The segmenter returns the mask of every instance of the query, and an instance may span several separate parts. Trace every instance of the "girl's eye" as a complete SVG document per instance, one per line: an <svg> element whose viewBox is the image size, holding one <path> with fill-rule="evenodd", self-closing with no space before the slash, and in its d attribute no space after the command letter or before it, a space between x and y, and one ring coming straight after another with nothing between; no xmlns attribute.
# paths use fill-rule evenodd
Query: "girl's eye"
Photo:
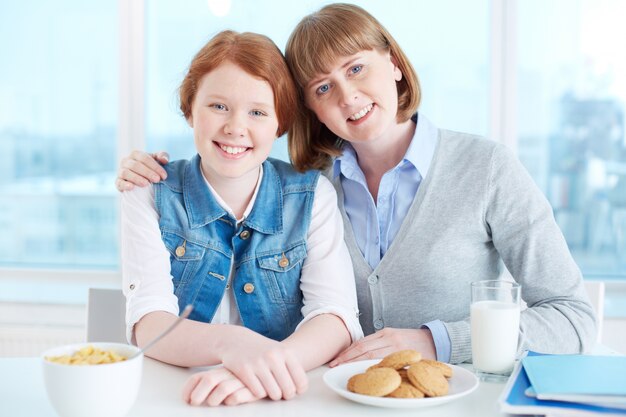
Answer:
<svg viewBox="0 0 626 417"><path fill-rule="evenodd" d="M324 94L328 92L330 87L329 86L328 84L324 84L317 88L316 93L319 95Z"/></svg>
<svg viewBox="0 0 626 417"><path fill-rule="evenodd" d="M227 110L226 106L222 104L216 103L209 106L217 110L223 111Z"/></svg>
<svg viewBox="0 0 626 417"><path fill-rule="evenodd" d="M249 113L253 116L259 117L261 116L265 116L265 113L259 110L254 110Z"/></svg>
<svg viewBox="0 0 626 417"><path fill-rule="evenodd" d="M350 71L352 74L356 74L360 72L362 72L361 71L363 67L362 65L358 65L351 68L350 67Z"/></svg>

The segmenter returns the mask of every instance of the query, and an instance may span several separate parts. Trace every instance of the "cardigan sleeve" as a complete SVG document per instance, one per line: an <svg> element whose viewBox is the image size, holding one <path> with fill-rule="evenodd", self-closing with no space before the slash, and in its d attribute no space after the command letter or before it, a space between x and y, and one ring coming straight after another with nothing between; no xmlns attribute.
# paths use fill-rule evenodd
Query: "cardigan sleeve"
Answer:
<svg viewBox="0 0 626 417"><path fill-rule="evenodd" d="M504 146L500 145L494 149L485 216L485 221L490 230L494 245L512 276L522 287L522 298L528 308L522 311L518 347L519 351L528 350L556 353L576 353L587 352L592 348L596 332L595 316L582 282L582 275L571 255L565 240L555 220L551 206L522 165Z"/></svg>

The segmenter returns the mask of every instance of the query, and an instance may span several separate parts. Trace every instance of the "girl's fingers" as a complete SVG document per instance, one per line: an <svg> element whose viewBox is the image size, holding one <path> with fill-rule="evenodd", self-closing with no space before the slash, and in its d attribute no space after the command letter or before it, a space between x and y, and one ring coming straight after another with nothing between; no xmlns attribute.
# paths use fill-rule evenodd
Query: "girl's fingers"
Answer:
<svg viewBox="0 0 626 417"><path fill-rule="evenodd" d="M233 376L232 378L223 381L216 385L208 395L206 399L206 403L210 406L217 406L223 403L224 399L240 389L245 387L242 382Z"/></svg>
<svg viewBox="0 0 626 417"><path fill-rule="evenodd" d="M304 369L299 361L294 356L290 355L287 357L286 364L287 368L292 380L295 385L296 390L296 394L301 394L305 392L308 388L308 378Z"/></svg>
<svg viewBox="0 0 626 417"><path fill-rule="evenodd" d="M244 387L227 396L223 402L226 405L230 406L242 404L254 401L258 399L258 398L254 396L250 390Z"/></svg>

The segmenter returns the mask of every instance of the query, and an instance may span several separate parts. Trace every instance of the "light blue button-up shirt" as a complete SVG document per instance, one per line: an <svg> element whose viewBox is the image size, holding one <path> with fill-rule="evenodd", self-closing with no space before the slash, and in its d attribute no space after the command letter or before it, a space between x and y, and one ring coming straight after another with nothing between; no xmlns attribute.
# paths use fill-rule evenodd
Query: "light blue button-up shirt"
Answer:
<svg viewBox="0 0 626 417"><path fill-rule="evenodd" d="M347 141L344 146L343 154L335 159L333 168L334 176L339 175L344 194L344 206L352 227L356 241L365 259L372 269L376 268L395 238L408 212L423 178L427 175L438 139L438 129L424 116L415 114L412 119L417 125L414 135L404 157L395 167L384 174L380 183L376 203L368 189L366 179L357 161L357 156L353 147ZM424 324L432 333L437 353L437 360L448 362L450 358L451 344L446 328L439 319Z"/></svg>

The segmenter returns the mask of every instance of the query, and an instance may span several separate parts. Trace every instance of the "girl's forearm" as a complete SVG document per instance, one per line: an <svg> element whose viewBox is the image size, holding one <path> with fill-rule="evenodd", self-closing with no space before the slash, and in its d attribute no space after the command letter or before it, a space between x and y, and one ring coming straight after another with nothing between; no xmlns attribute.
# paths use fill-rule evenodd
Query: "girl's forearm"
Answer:
<svg viewBox="0 0 626 417"><path fill-rule="evenodd" d="M342 319L332 314L322 314L315 317L302 325L299 329L286 339L282 343L293 351L298 357L303 367L307 371L313 369L328 362L351 344L351 336Z"/></svg>
<svg viewBox="0 0 626 417"><path fill-rule="evenodd" d="M228 348L228 344L238 340L249 330L240 326L211 324L186 319L170 333L146 352L146 356L174 365L188 367L215 365L221 363L222 352ZM146 314L133 328L138 347L143 347L175 321L177 317L168 312L159 311Z"/></svg>

